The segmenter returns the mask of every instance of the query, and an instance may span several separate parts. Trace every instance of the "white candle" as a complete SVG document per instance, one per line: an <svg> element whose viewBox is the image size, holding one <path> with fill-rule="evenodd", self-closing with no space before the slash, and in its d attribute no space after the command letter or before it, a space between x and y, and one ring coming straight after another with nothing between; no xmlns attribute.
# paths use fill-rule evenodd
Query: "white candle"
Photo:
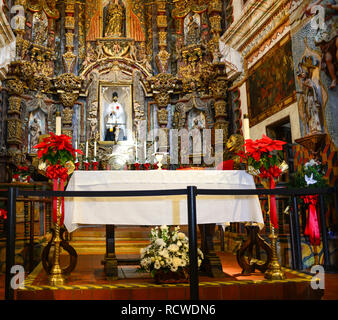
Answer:
<svg viewBox="0 0 338 320"><path fill-rule="evenodd" d="M135 151L136 155L135 154L136 160L137 162L138 160L138 147L136 143Z"/></svg>
<svg viewBox="0 0 338 320"><path fill-rule="evenodd" d="M96 151L97 143L98 142L94 141L94 158L96 158Z"/></svg>
<svg viewBox="0 0 338 320"><path fill-rule="evenodd" d="M245 141L246 139L250 139L250 134L249 119L246 117L244 117L243 120L243 130L244 132L243 133Z"/></svg>
<svg viewBox="0 0 338 320"><path fill-rule="evenodd" d="M146 141L144 143L144 157L146 161L147 156L147 152Z"/></svg>
<svg viewBox="0 0 338 320"><path fill-rule="evenodd" d="M88 141L86 141L86 160L88 157Z"/></svg>
<svg viewBox="0 0 338 320"><path fill-rule="evenodd" d="M60 112L56 112L56 135L61 135L61 116Z"/></svg>
<svg viewBox="0 0 338 320"><path fill-rule="evenodd" d="M75 144L75 149L78 149L78 142L76 139ZM75 153L75 158L76 162L78 160L78 156L76 151Z"/></svg>

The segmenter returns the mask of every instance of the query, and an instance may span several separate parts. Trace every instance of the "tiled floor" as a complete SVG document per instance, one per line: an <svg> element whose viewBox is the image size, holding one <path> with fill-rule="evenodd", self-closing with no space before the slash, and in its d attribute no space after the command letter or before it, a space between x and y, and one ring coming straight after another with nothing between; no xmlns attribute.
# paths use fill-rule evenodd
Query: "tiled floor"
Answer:
<svg viewBox="0 0 338 320"><path fill-rule="evenodd" d="M73 272L67 279L65 290L21 290L19 299L63 299L67 300L84 299L114 299L123 300L148 299L152 300L163 299L189 299L189 284L168 286L163 291L163 287L154 285L153 279L149 275L136 272L137 266L127 265L119 266L119 279L115 281L108 281L105 277L101 263L103 256L96 254L80 254L78 264ZM236 257L229 253L219 253L222 262L223 270L228 276L223 279L218 279L200 276L200 299L209 299L213 300L220 299L285 299L291 292L296 299L303 299L309 296L309 282L302 282L274 283L273 286L268 282L261 283L260 280L264 280L263 274L258 272L245 276L241 274L241 270L236 261ZM338 300L338 274L326 273L325 280L324 300ZM30 285L48 287L48 277L42 268L41 270L36 270L37 275ZM4 275L0 275L0 299L4 299ZM292 280L300 279L297 274L287 272L287 279ZM259 285L247 284L246 280L253 281L258 281ZM117 285L118 289L111 289Z"/></svg>

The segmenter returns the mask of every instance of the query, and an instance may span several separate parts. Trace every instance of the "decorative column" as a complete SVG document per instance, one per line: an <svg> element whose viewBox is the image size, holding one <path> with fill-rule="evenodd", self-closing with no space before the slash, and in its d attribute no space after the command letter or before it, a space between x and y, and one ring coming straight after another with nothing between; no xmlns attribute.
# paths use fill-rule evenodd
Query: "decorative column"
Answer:
<svg viewBox="0 0 338 320"><path fill-rule="evenodd" d="M21 163L23 158L21 150L21 146L23 142L23 134L21 116L22 109L21 108L22 95L26 86L25 81L33 76L33 69L29 63L21 61L12 62L9 68L8 76L6 82L6 86L8 90L8 94L9 96L8 100L7 123L7 138L8 154L11 159L12 163L17 165Z"/></svg>
<svg viewBox="0 0 338 320"><path fill-rule="evenodd" d="M156 56L156 58L155 58L158 69L160 73L163 73L168 71L168 64L170 55L168 51L167 50L167 26L166 5L166 1L161 0L157 0L159 1L156 1L157 7L157 19L156 17L158 32L158 40L159 52Z"/></svg>
<svg viewBox="0 0 338 320"><path fill-rule="evenodd" d="M63 113L63 124L62 133L72 137L73 130L72 125L73 111L73 107L80 93L82 81L80 77L75 75L72 73L65 73L56 78L55 86L59 95L61 102L64 106Z"/></svg>
<svg viewBox="0 0 338 320"><path fill-rule="evenodd" d="M223 129L223 142L219 141L215 141L215 143L221 143L225 144L228 138L228 133L229 121L227 120L228 116L227 111L227 105L226 101L227 97L227 86L226 65L223 63L218 63L214 64L213 63L214 79L211 84L211 91L214 99L215 115L215 129Z"/></svg>
<svg viewBox="0 0 338 320"><path fill-rule="evenodd" d="M74 41L75 19L74 17L75 13L75 0L66 0L65 3L65 41L66 53L63 54L63 59L64 69L65 73L69 73L74 72L74 69L76 60L76 56L73 52L74 46Z"/></svg>
<svg viewBox="0 0 338 320"><path fill-rule="evenodd" d="M222 10L222 1L220 0L211 0L211 1L208 5L208 12L211 30L212 38L209 43L209 49L213 52L218 51L218 41L220 37L222 30L221 24L222 16L221 18Z"/></svg>
<svg viewBox="0 0 338 320"><path fill-rule="evenodd" d="M167 131L168 117L167 107L170 102L170 94L174 91L175 85L176 87L177 78L170 74L165 73L161 73L149 79L151 89L154 97L155 102L157 106L157 117L159 126L162 130L166 129ZM166 150L167 150L169 144L168 141L168 131L166 135L167 138L166 145L159 145Z"/></svg>

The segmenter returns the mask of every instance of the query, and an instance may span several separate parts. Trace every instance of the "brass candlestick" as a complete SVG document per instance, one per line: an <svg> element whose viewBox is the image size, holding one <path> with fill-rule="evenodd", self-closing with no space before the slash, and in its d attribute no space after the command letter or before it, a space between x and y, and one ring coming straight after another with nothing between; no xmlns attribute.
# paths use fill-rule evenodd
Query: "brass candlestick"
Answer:
<svg viewBox="0 0 338 320"><path fill-rule="evenodd" d="M271 240L272 257L267 269L265 273L264 272L264 277L269 280L282 280L286 279L286 275L284 271L282 271L281 267L278 260L277 253L277 236L275 232L274 228L271 223L271 218L270 220L270 224L271 232L269 236ZM270 195L268 195L268 202L269 208L268 213L270 217Z"/></svg>
<svg viewBox="0 0 338 320"><path fill-rule="evenodd" d="M54 249L55 247L54 254L53 265L51 271L51 273L49 277L49 281L50 285L63 285L65 281L64 276L63 278L62 270L60 266L60 244L61 240L60 235L60 224L61 216L60 201L61 201L60 197L57 197L57 221L55 225L55 230Z"/></svg>

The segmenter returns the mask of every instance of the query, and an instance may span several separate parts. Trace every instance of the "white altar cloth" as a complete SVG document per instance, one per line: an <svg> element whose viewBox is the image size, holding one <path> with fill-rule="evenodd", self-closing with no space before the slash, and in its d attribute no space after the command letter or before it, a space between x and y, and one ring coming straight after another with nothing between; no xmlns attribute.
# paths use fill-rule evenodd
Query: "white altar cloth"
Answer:
<svg viewBox="0 0 338 320"><path fill-rule="evenodd" d="M137 171L74 171L66 189L68 191L111 191L146 190L184 189L188 186L194 186L205 189L256 189L253 177L244 171L236 170L146 170ZM112 224L117 225L183 225L188 224L187 213L187 195L179 196L132 197L104 198L85 198L81 197L65 198L65 213L64 224L70 233L81 226ZM263 226L264 222L258 196L217 196L199 195L196 199L197 224L239 222L255 222Z"/></svg>

